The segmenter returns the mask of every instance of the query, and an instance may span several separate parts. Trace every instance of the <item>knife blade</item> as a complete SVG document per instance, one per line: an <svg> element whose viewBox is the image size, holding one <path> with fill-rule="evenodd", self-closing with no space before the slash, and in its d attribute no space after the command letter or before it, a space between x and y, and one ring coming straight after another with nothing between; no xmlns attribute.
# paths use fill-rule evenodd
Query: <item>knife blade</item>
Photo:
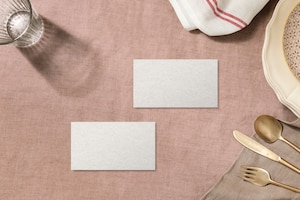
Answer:
<svg viewBox="0 0 300 200"><path fill-rule="evenodd" d="M241 131L234 130L233 133L234 138L240 143L247 148L257 153L258 154L277 162L278 162L291 169L297 172L298 173L300 173L300 169L296 167L287 161L282 158L278 155L266 147L254 140L248 136L240 132Z"/></svg>

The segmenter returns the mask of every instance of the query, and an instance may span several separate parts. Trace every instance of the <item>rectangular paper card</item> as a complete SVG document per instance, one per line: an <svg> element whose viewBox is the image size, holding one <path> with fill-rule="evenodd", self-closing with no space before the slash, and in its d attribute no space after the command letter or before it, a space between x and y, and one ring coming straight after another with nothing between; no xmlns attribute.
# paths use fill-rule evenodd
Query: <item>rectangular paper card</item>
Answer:
<svg viewBox="0 0 300 200"><path fill-rule="evenodd" d="M71 122L71 169L74 170L155 170L155 122Z"/></svg>
<svg viewBox="0 0 300 200"><path fill-rule="evenodd" d="M135 59L133 65L133 78L134 76L133 84L133 98L134 100L133 107L138 108L214 108L218 107L218 61L214 59L207 60L203 59Z"/></svg>

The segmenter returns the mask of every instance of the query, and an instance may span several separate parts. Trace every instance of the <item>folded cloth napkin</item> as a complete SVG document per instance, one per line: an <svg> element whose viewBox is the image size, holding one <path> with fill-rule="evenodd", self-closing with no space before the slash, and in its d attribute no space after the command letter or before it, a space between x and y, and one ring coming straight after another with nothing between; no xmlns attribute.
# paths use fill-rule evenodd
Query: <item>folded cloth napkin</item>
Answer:
<svg viewBox="0 0 300 200"><path fill-rule="evenodd" d="M266 4L270 0L169 0L175 11L181 23L185 29L190 30L198 29L204 33L211 36L225 35L233 33L240 30L248 25L256 15Z"/></svg>
<svg viewBox="0 0 300 200"><path fill-rule="evenodd" d="M236 161L230 169L217 183L210 191L201 198L201 200L253 200L293 200L300 199L300 194L272 185L268 185L264 187L257 186L242 180L238 176L241 165L247 165L254 166L266 169L270 174L271 178L276 181L300 188L300 175L288 168L276 162L261 156L246 148L244 148ZM276 153L283 158L296 166L300 168L300 154L281 141L277 141L271 144L266 143L255 135L254 134L253 138ZM282 135L286 138L298 146L300 146L300 118L295 121L290 123L286 122L281 122L283 126L283 130Z"/></svg>

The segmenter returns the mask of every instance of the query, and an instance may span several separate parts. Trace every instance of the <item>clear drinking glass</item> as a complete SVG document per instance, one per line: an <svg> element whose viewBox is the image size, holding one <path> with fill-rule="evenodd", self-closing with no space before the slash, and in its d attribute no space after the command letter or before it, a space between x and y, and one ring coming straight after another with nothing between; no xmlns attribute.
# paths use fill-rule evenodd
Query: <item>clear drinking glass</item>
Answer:
<svg viewBox="0 0 300 200"><path fill-rule="evenodd" d="M7 44L11 44L15 45L19 47L27 47L35 44L42 36L44 27L42 19L37 12L33 9L29 0L0 0L1 4L0 5L0 44L2 45Z"/></svg>

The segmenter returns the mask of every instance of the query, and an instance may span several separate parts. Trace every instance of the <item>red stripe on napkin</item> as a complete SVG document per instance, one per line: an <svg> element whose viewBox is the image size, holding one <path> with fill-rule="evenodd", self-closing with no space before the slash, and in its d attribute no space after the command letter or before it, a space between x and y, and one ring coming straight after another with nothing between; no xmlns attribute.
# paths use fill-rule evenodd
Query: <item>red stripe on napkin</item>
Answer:
<svg viewBox="0 0 300 200"><path fill-rule="evenodd" d="M248 24L241 19L233 15L222 10L218 7L218 4L216 0L206 0L209 5L211 8L213 12L217 17L234 25L242 29L243 28L248 25Z"/></svg>
<svg viewBox="0 0 300 200"><path fill-rule="evenodd" d="M224 11L219 8L217 0L213 0L216 6L217 11L223 14L236 20L243 24L245 26L249 25L241 19L231 14Z"/></svg>

